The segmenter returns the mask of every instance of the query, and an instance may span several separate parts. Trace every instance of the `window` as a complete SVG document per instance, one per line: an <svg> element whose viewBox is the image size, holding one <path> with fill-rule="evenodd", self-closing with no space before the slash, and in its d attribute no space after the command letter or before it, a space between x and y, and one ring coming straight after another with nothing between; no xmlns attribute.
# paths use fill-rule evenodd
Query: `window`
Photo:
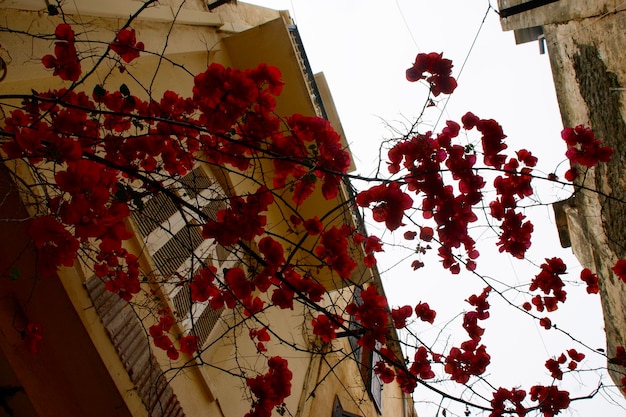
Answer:
<svg viewBox="0 0 626 417"><path fill-rule="evenodd" d="M336 395L334 402L333 408L332 415L331 417L360 417L358 415L344 411L342 406L337 396Z"/></svg>
<svg viewBox="0 0 626 417"><path fill-rule="evenodd" d="M373 371L374 365L380 360L380 356L376 350L367 349L361 346L357 342L357 337L353 336L349 336L349 340L354 358L359 367L360 373L366 388L379 413L382 413L382 397L383 383L379 376ZM360 292L361 290L357 288L354 294L354 302L359 306L362 302ZM359 326L354 323L354 320L351 320L349 328L354 331L359 329ZM375 348L379 350L381 346L378 341Z"/></svg>
<svg viewBox="0 0 626 417"><path fill-rule="evenodd" d="M205 343L223 310L214 310L205 303L196 303L192 305L189 286L179 286L172 282L175 275L188 276L199 269L204 262L208 262L219 269L233 267L236 261L228 249L202 237L200 227L202 221L197 214L176 205L166 194L158 194L144 203L144 207L131 216L156 267L155 279L162 278L165 293L169 296L175 313L182 321L183 330L194 332L199 337L200 347ZM211 219L215 219L218 211L226 208L224 193L218 183L202 167L198 167L177 182L178 188L172 190L181 198L198 208Z"/></svg>

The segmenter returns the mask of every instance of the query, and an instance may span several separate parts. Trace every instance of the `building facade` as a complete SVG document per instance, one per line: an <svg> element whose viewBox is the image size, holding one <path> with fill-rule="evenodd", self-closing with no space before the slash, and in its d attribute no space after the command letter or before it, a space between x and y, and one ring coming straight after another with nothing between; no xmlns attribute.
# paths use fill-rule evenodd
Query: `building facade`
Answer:
<svg viewBox="0 0 626 417"><path fill-rule="evenodd" d="M39 416L177 416L244 416L252 406L238 370L260 370L264 360L246 335L250 328L241 314L192 305L188 287L156 282L129 303L105 289L105 283L94 275L88 261L76 262L74 267L61 269L58 280L38 279L36 253L23 220L32 216L32 209L14 180L16 172L28 184L29 173L22 166L8 162L0 169L1 222L0 302L0 415ZM275 110L281 116L296 114L325 117L344 136L323 74L312 75L299 35L287 13L245 4L170 0L148 7L137 16L132 25L147 51L163 51L158 55L144 54L131 65L137 84L128 87L149 86L155 97L167 90L191 92L193 77L181 77L181 72L198 74L213 62L243 70L264 63L280 68L285 85ZM268 309L265 319L282 342L267 343L267 356L287 357L293 374L291 395L285 400L284 411L296 416L415 416L412 400L395 382L384 386L372 371L377 352L359 348L347 337L342 337L323 345L310 328L311 312L300 305L288 310ZM97 53L100 39L109 39L144 3L128 0L106 1L80 0L56 9L52 1L11 0L0 3L8 30L0 33L1 80L0 96L7 97L58 87L58 80L41 65L40 57L48 53L55 40L49 35L62 20L85 31L81 34L92 42ZM192 254L212 261L217 269L229 268L241 261L228 249L201 238L199 231L185 226L195 222L171 202L158 196L146 200L141 214L132 215L128 227L135 233L126 248L139 256L142 270L166 278L194 267ZM210 218L226 206L226 199L233 193L241 195L256 181L215 167L199 165L182 179L176 193L199 208ZM203 347L201 355L172 359L154 346L146 330L155 323L152 315L143 312L154 310L155 295L177 320L172 331L182 334L192 328ZM343 187L336 201L327 202L319 195L299 209L302 218L311 218L351 199L348 188ZM322 278L328 303L351 302L355 287L330 277ZM361 261L349 282L382 288L376 270L363 266L364 252L355 246L352 256ZM27 323L40 323L44 335L37 354L23 348ZM267 212L267 222L278 236L290 232L279 209ZM357 213L347 213L335 220L359 226ZM93 78L113 83L118 75L107 69ZM7 113L13 103L8 98L2 109ZM95 85L86 85L83 90L91 92Z"/></svg>
<svg viewBox="0 0 626 417"><path fill-rule="evenodd" d="M626 122L625 91L626 79L626 58L623 52L626 48L626 4L618 1L581 1L575 0L536 1L499 0L501 23L504 30L514 30L517 43L537 40L545 46L549 55L558 102L564 127L590 126L601 141L614 149L612 161L587 171L575 181L580 187L571 198L554 205L562 246L571 248L584 267L590 268L600 279L600 292L607 338L607 354L610 359L618 347L626 345L626 287L611 270L617 260L626 258ZM609 373L619 387L626 370L609 362Z"/></svg>

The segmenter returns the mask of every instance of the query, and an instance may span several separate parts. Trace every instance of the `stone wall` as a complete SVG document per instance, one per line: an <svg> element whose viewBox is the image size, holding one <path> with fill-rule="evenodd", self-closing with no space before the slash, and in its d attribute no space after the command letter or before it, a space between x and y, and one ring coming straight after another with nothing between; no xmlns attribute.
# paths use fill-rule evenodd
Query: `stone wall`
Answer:
<svg viewBox="0 0 626 417"><path fill-rule="evenodd" d="M553 3L501 20L504 30L518 30L533 26L542 26L549 55L558 100L564 126L571 127L582 124L591 127L600 139L615 150L611 162L585 172L577 181L579 188L572 198L555 206L561 239L565 247L570 245L581 264L595 272L600 279L600 289L607 339L607 355L610 359L614 355L616 346L626 345L626 285L617 279L611 269L617 260L626 258L626 108L623 104L626 100L626 53L626 16L625 5L611 0L593 2L573 0ZM626 369L609 364L610 375L617 385L626 374ZM511 6L514 1L500 0L500 8Z"/></svg>

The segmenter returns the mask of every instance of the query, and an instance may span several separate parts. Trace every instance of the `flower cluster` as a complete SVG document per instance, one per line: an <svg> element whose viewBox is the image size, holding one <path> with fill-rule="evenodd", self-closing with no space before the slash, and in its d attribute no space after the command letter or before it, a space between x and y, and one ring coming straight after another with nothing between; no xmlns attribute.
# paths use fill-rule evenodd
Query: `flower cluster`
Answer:
<svg viewBox="0 0 626 417"><path fill-rule="evenodd" d="M581 280L587 284L587 288L586 289L587 293L592 294L596 294L599 292L599 288L598 284L599 280L596 274L594 274L589 268L584 268L581 272L580 276Z"/></svg>
<svg viewBox="0 0 626 417"><path fill-rule="evenodd" d="M75 44L75 35L70 25L63 23L56 26L55 35L56 40L54 50L54 55L45 55L42 59L42 63L45 68L54 70L53 75L67 81L77 81L81 75L82 71Z"/></svg>
<svg viewBox="0 0 626 417"><path fill-rule="evenodd" d="M601 146L601 141L595 138L594 132L590 128L580 125L573 128L569 127L564 129L561 133L562 139L566 142L568 149L566 152L566 156L572 164L578 164L587 167L592 167L596 165L600 162L609 162L613 153L613 149L607 146ZM567 180L572 181L577 177L577 172L575 168L571 168L565 175Z"/></svg>
<svg viewBox="0 0 626 417"><path fill-rule="evenodd" d="M292 373L288 368L288 364L286 360L278 356L275 356L268 359L268 370L266 374L260 375L253 378L246 378L246 384L252 393L256 398L253 409L244 416L246 417L271 417L274 407L281 405L286 397L290 395L291 391L291 385Z"/></svg>
<svg viewBox="0 0 626 417"><path fill-rule="evenodd" d="M471 305L476 307L475 311L466 312L463 317L463 328L465 329L472 340L480 340L484 333L484 329L477 325L478 320L484 320L489 318L490 314L487 310L491 307L487 301L487 298L491 290L491 287L486 287L480 295L471 295L467 301Z"/></svg>
<svg viewBox="0 0 626 417"><path fill-rule="evenodd" d="M355 321L360 324L365 332L358 340L358 344L368 349L374 349L377 342L384 344L386 340L387 327L389 318L389 313L386 298L378 293L374 286L370 286L361 292L362 303L358 304L352 301L346 308L346 313L354 317Z"/></svg>
<svg viewBox="0 0 626 417"><path fill-rule="evenodd" d="M216 220L208 220L202 228L202 235L206 238L213 238L219 243L224 246L230 246L235 244L241 239L245 241L250 241L255 237L263 234L266 223L266 217L260 213L266 211L268 207L273 201L273 195L265 186L261 186L255 193L250 195L246 198L238 197L234 197L230 199L230 208L218 211Z"/></svg>
<svg viewBox="0 0 626 417"><path fill-rule="evenodd" d="M121 29L116 35L115 39L110 45L110 49L119 55L125 63L129 63L140 56L140 51L144 51L144 42L137 42L135 31L134 29Z"/></svg>
<svg viewBox="0 0 626 417"><path fill-rule="evenodd" d="M392 231L403 225L402 220L405 211L412 207L413 201L410 196L401 190L399 184L393 183L377 185L359 193L356 198L357 205L368 208L371 203L376 203L372 210L374 219L378 222L384 222L387 228Z"/></svg>
<svg viewBox="0 0 626 417"><path fill-rule="evenodd" d="M567 362L567 358L563 352L558 358L551 358L546 361L545 366L550 372L552 377L558 380L561 380L563 375L563 370L559 367ZM575 349L569 349L567 353L571 360L567 366L568 370L573 370L577 368L578 362L582 361L585 357L585 355L576 351Z"/></svg>
<svg viewBox="0 0 626 417"><path fill-rule="evenodd" d="M329 343L336 338L336 331L340 326L344 322L342 318L336 315L334 315L331 317L325 314L319 314L316 318L312 319L313 331L314 335L320 336L321 340L325 343Z"/></svg>
<svg viewBox="0 0 626 417"><path fill-rule="evenodd" d="M555 258L546 259L545 263L541 264L541 271L532 281L529 288L531 292L540 289L546 296L536 295L531 301L539 312L543 311L545 307L548 312L555 311L558 307L557 302L563 303L566 299L566 292L562 289L565 285L560 276L566 273L566 266L561 259ZM551 293L553 296L547 296Z"/></svg>
<svg viewBox="0 0 626 417"><path fill-rule="evenodd" d="M451 60L443 58L443 53L422 53L418 54L412 67L406 70L406 77L408 81L414 82L424 79L430 84L432 93L435 97L441 94L452 94L457 86L457 82L451 75L453 65ZM426 75L423 73L429 73L430 75Z"/></svg>
<svg viewBox="0 0 626 417"><path fill-rule="evenodd" d="M159 322L149 328L149 334L153 339L155 346L167 352L167 355L170 359L175 360L179 358L179 352L174 346L172 341L168 334L174 324L174 320L169 313L160 317Z"/></svg>
<svg viewBox="0 0 626 417"><path fill-rule="evenodd" d="M348 279L357 265L353 258L348 254L348 237L352 232L351 228L346 225L339 227L333 226L321 233L320 243L315 249L315 254L343 279Z"/></svg>
<svg viewBox="0 0 626 417"><path fill-rule="evenodd" d="M552 417L568 407L570 403L569 393L566 391L560 391L556 386L533 386L530 390L530 397L532 401L538 402L538 407L545 417Z"/></svg>
<svg viewBox="0 0 626 417"><path fill-rule="evenodd" d="M470 340L462 343L460 348L456 347L451 348L449 353L445 359L445 365L444 369L446 373L450 374L452 380L460 384L464 384L469 381L470 376L475 375L480 375L485 372L487 366L490 362L490 356L486 351L485 345L478 345L478 340Z"/></svg>
<svg viewBox="0 0 626 417"><path fill-rule="evenodd" d="M489 417L502 417L510 412L510 408L509 404L514 407L514 411L517 413L518 417L526 417L526 408L522 405L522 401L526 398L526 391L514 388L510 390L500 387L497 391L493 393L493 398L490 403L493 410L489 415Z"/></svg>

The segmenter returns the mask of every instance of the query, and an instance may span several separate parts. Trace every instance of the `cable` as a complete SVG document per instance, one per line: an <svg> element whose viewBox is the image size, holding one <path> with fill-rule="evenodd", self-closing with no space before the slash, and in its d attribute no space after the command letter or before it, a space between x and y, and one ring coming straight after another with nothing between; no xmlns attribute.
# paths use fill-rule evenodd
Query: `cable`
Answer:
<svg viewBox="0 0 626 417"><path fill-rule="evenodd" d="M421 50L414 37L412 32L399 3L399 0L396 0L396 5L399 13L408 32L419 54L420 51L421 53Z"/></svg>

